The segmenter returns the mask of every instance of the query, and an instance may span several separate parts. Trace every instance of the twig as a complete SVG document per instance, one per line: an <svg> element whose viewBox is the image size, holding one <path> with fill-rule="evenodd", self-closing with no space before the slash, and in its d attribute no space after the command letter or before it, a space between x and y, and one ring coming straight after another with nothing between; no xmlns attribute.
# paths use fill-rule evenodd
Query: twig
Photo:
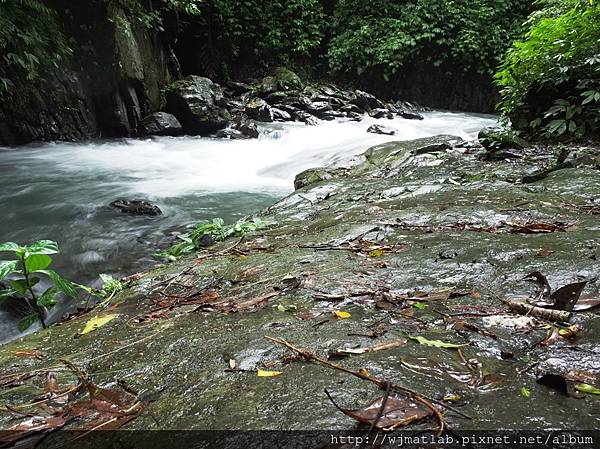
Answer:
<svg viewBox="0 0 600 449"><path fill-rule="evenodd" d="M240 237L237 241L236 243L231 246L220 251L215 252L197 256L196 259L204 259L212 257L216 257L222 255L223 255L237 247L242 241L244 237Z"/></svg>
<svg viewBox="0 0 600 449"><path fill-rule="evenodd" d="M285 340L269 336L265 336L266 339L278 344L282 345L295 352L302 355L308 360L312 360L330 368L341 371L354 376L374 383L378 385L382 388L386 388L388 381L371 376L358 371L354 371L344 367L330 362L305 350L296 347ZM470 416L460 411L455 408L433 398L428 397L408 388L396 384L392 384L392 389L409 395L430 408L433 408L439 421L441 416L437 410L430 403L434 403L454 412L467 419L473 419ZM443 428L443 416L440 424Z"/></svg>
<svg viewBox="0 0 600 449"><path fill-rule="evenodd" d="M180 277L186 274L194 268L191 266L185 269L181 272L154 285L153 286L151 290L149 291L148 295L150 295L156 291L160 286L167 284L165 288L162 290L167 290L171 285L173 283Z"/></svg>
<svg viewBox="0 0 600 449"><path fill-rule="evenodd" d="M38 401L32 403L15 405L10 406L6 405L5 406L6 409L11 410L20 408L20 409L32 407L46 402L50 400L54 400L60 397L76 392L81 389L82 385L79 384L71 388L64 392L48 398Z"/></svg>
<svg viewBox="0 0 600 449"><path fill-rule="evenodd" d="M521 370L517 370L517 373L520 375L529 371L535 367L539 365L540 362L538 361L533 363L532 363L523 369Z"/></svg>
<svg viewBox="0 0 600 449"><path fill-rule="evenodd" d="M378 411L378 413L375 419L372 423L367 434L368 437L372 432L382 417L391 391L392 385L390 382L387 382L387 385L385 393L382 399L381 405ZM367 444L368 438L362 441L362 443L359 449L363 449L366 444Z"/></svg>

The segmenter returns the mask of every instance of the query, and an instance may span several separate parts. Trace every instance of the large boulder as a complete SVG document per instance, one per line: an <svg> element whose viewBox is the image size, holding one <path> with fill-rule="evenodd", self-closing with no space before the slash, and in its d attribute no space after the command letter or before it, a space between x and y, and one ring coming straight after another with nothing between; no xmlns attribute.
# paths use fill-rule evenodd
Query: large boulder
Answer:
<svg viewBox="0 0 600 449"><path fill-rule="evenodd" d="M182 126L174 115L164 112L155 112L145 117L142 121L140 128L141 134L145 135L168 136L176 136L182 134L183 130Z"/></svg>
<svg viewBox="0 0 600 449"><path fill-rule="evenodd" d="M167 111L174 115L181 123L185 132L192 134L209 134L225 127L231 117L226 108L227 104L221 87L207 78L196 76L188 76L183 80L177 81L169 86L166 93Z"/></svg>
<svg viewBox="0 0 600 449"><path fill-rule="evenodd" d="M259 138L259 132L255 121L247 118L243 116L239 116L230 124L230 128L238 131L249 138Z"/></svg>
<svg viewBox="0 0 600 449"><path fill-rule="evenodd" d="M303 86L300 77L292 71L283 67L279 67L274 69L270 75L264 77L255 89L256 94L262 98L266 99L275 94L281 92L302 89Z"/></svg>
<svg viewBox="0 0 600 449"><path fill-rule="evenodd" d="M392 112L387 109L383 108L375 108L368 114L372 117L377 119L382 118L384 118L393 119L393 115Z"/></svg>
<svg viewBox="0 0 600 449"><path fill-rule="evenodd" d="M414 120L424 120L424 118L420 113L402 110L400 110L397 114L401 117L405 119Z"/></svg>
<svg viewBox="0 0 600 449"><path fill-rule="evenodd" d="M300 78L297 74L290 70L284 67L278 67L274 69L274 77L276 80L279 88L283 90L302 89L302 82Z"/></svg>
<svg viewBox="0 0 600 449"><path fill-rule="evenodd" d="M327 112L332 111L331 105L326 101L318 101L314 102L309 102L306 105L306 111L320 118L322 118Z"/></svg>
<svg viewBox="0 0 600 449"><path fill-rule="evenodd" d="M373 95L369 93L360 90L356 90L353 95L350 101L364 111L369 111L376 108L383 108L385 105Z"/></svg>
<svg viewBox="0 0 600 449"><path fill-rule="evenodd" d="M259 121L266 122L272 122L274 118L272 109L269 105L265 100L258 98L249 100L246 104L246 114L251 118Z"/></svg>
<svg viewBox="0 0 600 449"><path fill-rule="evenodd" d="M292 118L291 114L284 110L276 108L272 108L273 113L274 121L278 121L283 122L290 121L293 119Z"/></svg>

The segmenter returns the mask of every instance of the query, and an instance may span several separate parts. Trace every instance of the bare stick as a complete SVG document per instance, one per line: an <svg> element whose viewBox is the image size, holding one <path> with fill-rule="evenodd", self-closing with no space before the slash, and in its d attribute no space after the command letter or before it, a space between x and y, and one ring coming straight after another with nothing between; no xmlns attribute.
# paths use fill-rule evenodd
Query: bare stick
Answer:
<svg viewBox="0 0 600 449"><path fill-rule="evenodd" d="M307 360L312 360L330 368L338 370L362 379L367 380L376 384L382 388L386 388L388 381L373 377L358 371L354 371L339 365L330 362L305 350L296 347L285 340L269 336L265 336L265 338L275 343L282 345L295 352L304 356ZM392 389L406 393L431 408L431 403L434 403L454 412L467 419L473 419L470 416L460 411L455 408L435 399L423 395L405 387L400 386L396 384L392 384ZM436 415L440 413L436 410Z"/></svg>
<svg viewBox="0 0 600 449"><path fill-rule="evenodd" d="M547 309L530 305L525 302L501 298L500 300L511 309L519 313L536 317L550 321L554 321L565 322L569 320L571 316L570 312L559 310Z"/></svg>
<svg viewBox="0 0 600 449"><path fill-rule="evenodd" d="M231 246L220 251L197 256L196 258L199 259L203 259L212 257L216 257L227 253L235 248L242 242L243 238L244 237L240 237L237 241L236 243Z"/></svg>

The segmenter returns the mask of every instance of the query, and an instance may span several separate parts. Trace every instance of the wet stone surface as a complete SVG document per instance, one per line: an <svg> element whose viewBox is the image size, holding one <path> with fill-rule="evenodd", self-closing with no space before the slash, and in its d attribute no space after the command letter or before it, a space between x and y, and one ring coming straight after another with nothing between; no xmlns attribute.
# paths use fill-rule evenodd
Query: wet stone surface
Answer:
<svg viewBox="0 0 600 449"><path fill-rule="evenodd" d="M0 349L0 378L41 369L40 374L0 389L1 403L16 405L30 402L42 392L45 372L53 371L62 385L75 385L77 377L58 361L64 357L85 370L97 385L112 386L124 381L131 389L152 396L151 409L162 429L351 429L356 422L336 410L323 392L326 387L339 404L354 409L383 394L375 385L326 367L290 359L290 351L263 338L267 335L281 338L321 356L346 348L362 348L388 341L417 336L465 345L459 350L428 346L409 338L403 346L344 357L336 363L383 378L436 399L452 398L452 405L474 418L469 421L447 410L446 423L454 429L538 428L599 428L598 397L571 391L570 396L535 381L545 373L571 377L569 381L600 385L600 321L598 309L575 313L562 327L578 324L581 328L576 338L562 337L543 343L551 327L547 321L511 311L500 299L526 299L534 296L536 285L522 280L530 272L541 271L554 289L585 277L589 280L583 295L598 295L600 224L593 208L600 195L597 149L576 150L589 155L587 164L554 172L534 183L521 184L522 176L552 165L556 156L535 148L521 150L522 158L486 161L483 148L447 135L434 138L380 145L355 158L348 168L314 172L303 177L296 192L258 215L272 225L239 241L230 239L192 256L142 274L112 301L112 305L6 345ZM119 314L97 330L75 338L91 317ZM128 428L157 428L154 419L146 412L128 424ZM10 413L0 411L0 426L6 428L16 423ZM16 357L16 351L39 350L41 358ZM284 372L276 377L257 377L258 369ZM335 311L349 312L349 318L336 317ZM436 426L432 418L418 425Z"/></svg>

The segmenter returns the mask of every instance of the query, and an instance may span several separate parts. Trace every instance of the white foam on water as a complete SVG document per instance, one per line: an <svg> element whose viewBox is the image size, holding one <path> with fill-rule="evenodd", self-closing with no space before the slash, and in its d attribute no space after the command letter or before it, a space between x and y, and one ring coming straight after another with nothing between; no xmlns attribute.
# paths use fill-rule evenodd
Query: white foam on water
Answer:
<svg viewBox="0 0 600 449"><path fill-rule="evenodd" d="M152 198L174 197L195 192L284 192L292 190L293 177L304 169L342 161L365 150L371 146L389 141L405 140L442 134L450 134L465 138L473 138L482 127L495 125L496 119L492 116L481 116L459 113L432 112L424 114L426 120L418 121L398 118L394 120L366 118L360 122L321 122L315 126L293 123L267 125L261 138L246 140L228 140L192 137L117 140L103 143L83 143L75 144L55 143L36 149L28 156L41 159L61 172L85 172L110 174L116 183L120 184L124 195L142 195ZM390 136L367 133L366 129L374 122L397 129L396 135Z"/></svg>

